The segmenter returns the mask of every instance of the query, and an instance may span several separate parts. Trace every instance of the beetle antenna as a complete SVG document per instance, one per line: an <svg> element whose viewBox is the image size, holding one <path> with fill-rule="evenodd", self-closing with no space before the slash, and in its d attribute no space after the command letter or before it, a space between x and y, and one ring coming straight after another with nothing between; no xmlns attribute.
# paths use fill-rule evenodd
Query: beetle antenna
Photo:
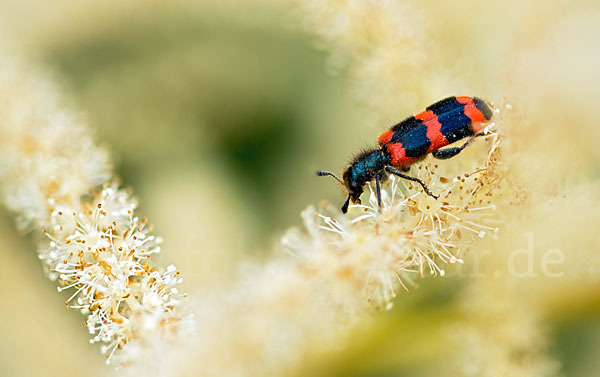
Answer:
<svg viewBox="0 0 600 377"><path fill-rule="evenodd" d="M339 183L343 185L344 184L334 173L327 171L318 170L316 173L319 176L330 176L337 180Z"/></svg>

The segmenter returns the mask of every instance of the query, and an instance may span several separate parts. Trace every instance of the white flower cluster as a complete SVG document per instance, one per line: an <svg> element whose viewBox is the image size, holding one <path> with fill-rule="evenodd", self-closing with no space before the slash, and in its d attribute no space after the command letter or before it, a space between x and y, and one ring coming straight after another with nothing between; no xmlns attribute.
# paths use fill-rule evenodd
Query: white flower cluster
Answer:
<svg viewBox="0 0 600 377"><path fill-rule="evenodd" d="M69 110L64 108L58 95L58 90L47 77L14 56L10 59L3 55L0 61L0 174L2 202L17 215L19 227L24 230L41 230L47 235L40 244L38 252L48 276L60 283L59 291L70 290L74 291L67 301L67 307L79 309L88 316L85 324L93 335L92 342L101 342L109 361L116 350L133 340L147 345L153 337L178 329L181 318L175 310L182 296L175 286L180 283L179 273L173 265L163 271L152 267L149 258L160 251L161 239L152 235L146 220L134 216L135 203L129 195L115 185L105 185L101 191L97 189L110 179L112 168L106 150L96 145L87 126Z"/></svg>
<svg viewBox="0 0 600 377"><path fill-rule="evenodd" d="M296 231L288 232L282 243L297 256L306 269L319 276L321 281L331 286L325 290L343 292L337 295L348 297L362 297L379 309L390 308L399 286L409 292L409 285L418 277L423 277L427 272L434 276L446 274L444 264L463 263L462 254L476 244L476 239L490 235L495 237L499 230L499 215L491 200L501 189L498 170L503 168L497 159L502 138L499 134L489 135L487 158L482 166L474 166L470 172L450 179L439 174L437 165L421 164L415 170L415 174L426 182L440 197L437 201L424 194L422 189L391 176L390 192L382 188L382 211L378 207L376 197L372 189L369 203L350 206L349 216L340 216L337 209L325 208L316 214L313 207L303 212L303 217L308 237ZM479 150L486 147L484 142L478 144Z"/></svg>
<svg viewBox="0 0 600 377"><path fill-rule="evenodd" d="M246 260L231 283L197 292L194 305L195 327L183 347L173 347L169 341L154 348L157 357L137 358L141 361L128 372L130 376L147 375L174 376L197 374L204 376L264 376L287 375L305 362L307 355L328 355L348 343L350 329L365 322L375 310L390 309L399 290L407 289L422 276L429 273L449 277L468 251L473 251L481 237L494 237L503 226L496 201L505 190L502 181L504 167L501 150L502 136L494 133L468 148L474 158L437 167L427 162L416 164L413 174L425 181L440 198L436 200L425 194L420 186L405 184L404 180L394 179L384 186L383 208L380 212L373 194L369 203L353 206L345 216L338 209L327 203L317 211L311 206L302 213L305 226L289 230L283 237L278 251L265 264ZM160 360L155 365L147 359Z"/></svg>
<svg viewBox="0 0 600 377"><path fill-rule="evenodd" d="M135 205L124 191L112 186L106 186L95 201L88 202L81 208L71 208L58 204L51 214L51 228L43 232L51 239L50 243L40 248L39 255L48 271L51 279L57 279L61 284L59 291L74 288L74 292L66 302L68 307L78 309L89 316L85 324L94 336L91 342L104 342L103 350L109 359L117 348L122 348L138 331L140 326L144 325L144 332L154 330L176 319L173 312L181 297L176 287L180 282L179 273L173 265L169 266L164 273L149 266L148 259L151 255L159 252L161 240L150 233L146 220L132 216ZM139 322L144 317L144 324Z"/></svg>

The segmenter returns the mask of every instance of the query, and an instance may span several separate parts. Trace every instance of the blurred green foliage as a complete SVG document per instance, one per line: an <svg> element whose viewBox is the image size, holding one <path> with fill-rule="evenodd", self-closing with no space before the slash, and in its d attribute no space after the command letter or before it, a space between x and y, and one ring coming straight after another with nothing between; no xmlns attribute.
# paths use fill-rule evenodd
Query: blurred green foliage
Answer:
<svg viewBox="0 0 600 377"><path fill-rule="evenodd" d="M240 214L252 219L245 238L255 242L297 223L299 212L309 203L314 203L324 197L340 200L332 182L317 180L313 172L318 168L341 168L346 154L355 149L362 137L354 131L361 128L360 111L353 108L350 101L348 83L344 76L331 76L326 73L326 53L316 50L306 36L285 28L276 18L259 28L245 26L215 15L174 14L167 17L143 14L136 18L118 21L112 27L79 36L62 45L49 46L45 54L47 63L55 67L102 140L111 147L119 162L118 167L125 184L135 186L143 207L145 189L156 171L198 166L219 170L220 179L206 175L206 185L228 184L244 204ZM348 131L339 135L340 128ZM347 149L339 147L347 142Z"/></svg>

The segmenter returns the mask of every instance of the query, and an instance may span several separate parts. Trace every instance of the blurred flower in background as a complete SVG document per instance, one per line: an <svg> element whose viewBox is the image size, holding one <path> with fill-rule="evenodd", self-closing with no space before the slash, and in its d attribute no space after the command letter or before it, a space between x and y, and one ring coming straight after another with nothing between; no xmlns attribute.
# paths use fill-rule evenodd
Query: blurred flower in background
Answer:
<svg viewBox="0 0 600 377"><path fill-rule="evenodd" d="M595 376L600 368L596 357L600 344L599 197L599 133L594 116L600 83L600 6L595 0L556 4L540 1L457 1L447 4L431 1L228 1L186 2L132 1L96 4L63 0L58 2L3 2L0 6L2 55L18 51L28 58L21 64L41 67L56 83L62 97L90 125L96 143L108 151L123 184L134 188L140 204L138 211L148 217L165 242L156 264L178 266L191 299L185 307L198 321L188 347L155 346L155 353L163 358L143 359L122 372L136 374L145 371L161 375L492 376ZM301 210L324 199L338 204L342 194L314 176L316 168L342 170L348 158L362 147L374 145L380 131L448 95L477 95L489 100L502 110L495 121L503 133L502 188L491 197L498 234L481 239L458 263L445 266L445 277L424 275L410 286L411 296L397 289L393 309L346 321L350 308L365 310L343 285L315 297L312 282L333 279L325 274L313 281L310 269L297 268L278 243L288 228L302 226ZM55 284L45 280L36 252L36 237L17 232L13 212L2 210L0 244L4 265L0 288L0 375L115 374L89 340L79 313L63 308L69 293L57 293ZM484 162L489 145L479 141L457 157L439 163L438 174L452 177L471 172ZM5 106L48 111L24 91L8 86L0 88ZM309 220L308 239L294 238L294 246L305 251L322 245ZM344 272L343 263L333 253L320 260L326 271ZM375 228L366 239L381 241Z"/></svg>

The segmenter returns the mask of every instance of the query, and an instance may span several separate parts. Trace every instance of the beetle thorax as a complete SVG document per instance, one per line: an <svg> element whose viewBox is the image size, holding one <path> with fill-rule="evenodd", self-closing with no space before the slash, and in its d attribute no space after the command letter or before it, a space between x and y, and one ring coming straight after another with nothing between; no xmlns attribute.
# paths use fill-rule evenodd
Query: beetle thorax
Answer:
<svg viewBox="0 0 600 377"><path fill-rule="evenodd" d="M389 162L389 158L382 149L378 149L366 151L357 156L343 174L344 183L350 195L353 202L357 202L364 189L365 184L375 179L377 175L384 171L385 167Z"/></svg>

